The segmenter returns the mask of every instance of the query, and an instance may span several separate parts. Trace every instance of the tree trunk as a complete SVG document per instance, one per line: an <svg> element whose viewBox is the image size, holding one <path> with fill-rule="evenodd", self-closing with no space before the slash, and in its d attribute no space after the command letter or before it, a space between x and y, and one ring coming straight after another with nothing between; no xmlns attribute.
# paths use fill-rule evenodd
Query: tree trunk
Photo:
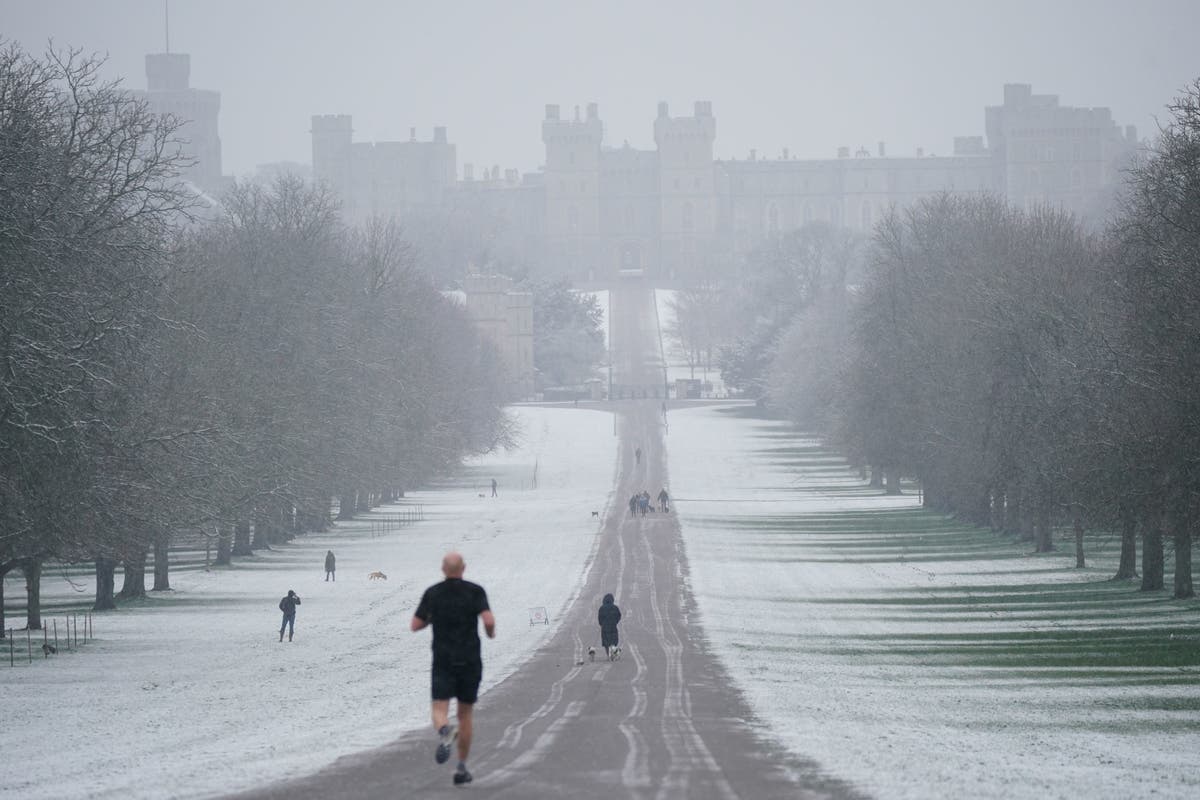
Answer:
<svg viewBox="0 0 1200 800"><path fill-rule="evenodd" d="M1053 552L1055 548L1052 539L1052 521L1051 506L1048 500L1043 499L1038 502L1036 516L1034 523L1035 551L1039 553Z"/></svg>
<svg viewBox="0 0 1200 800"><path fill-rule="evenodd" d="M110 610L116 608L114 593L116 560L104 557L98 557L95 562L96 582L96 599L92 610Z"/></svg>
<svg viewBox="0 0 1200 800"><path fill-rule="evenodd" d="M1136 551L1137 547L1136 536L1137 525L1135 516L1124 507L1120 510L1121 522L1121 552L1119 565L1113 580L1128 580L1137 576Z"/></svg>
<svg viewBox="0 0 1200 800"><path fill-rule="evenodd" d="M885 494L890 495L898 495L902 494L898 470L894 469L885 470L884 474L885 482Z"/></svg>
<svg viewBox="0 0 1200 800"><path fill-rule="evenodd" d="M871 466L871 474L869 484L870 488L883 488L883 470L877 466Z"/></svg>
<svg viewBox="0 0 1200 800"><path fill-rule="evenodd" d="M261 512L256 512L253 519L252 538L252 548L257 550L260 549L270 549L268 538L269 533L265 518L265 514Z"/></svg>
<svg viewBox="0 0 1200 800"><path fill-rule="evenodd" d="M1076 513L1073 520L1076 558L1076 568L1081 569L1085 568L1084 536L1084 526L1080 515Z"/></svg>
<svg viewBox="0 0 1200 800"><path fill-rule="evenodd" d="M152 591L169 591L169 555L170 533L168 529L162 529L156 535L154 541L154 580Z"/></svg>
<svg viewBox="0 0 1200 800"><path fill-rule="evenodd" d="M1005 529L1009 534L1021 538L1023 534L1023 497L1020 488L1008 490L1006 497Z"/></svg>
<svg viewBox="0 0 1200 800"><path fill-rule="evenodd" d="M40 607L40 582L42 562L38 560L29 560L22 563L22 570L26 580L27 608L27 628L31 630L38 630L42 629Z"/></svg>
<svg viewBox="0 0 1200 800"><path fill-rule="evenodd" d="M123 586L118 595L121 599L140 598L145 598L145 588L144 584L145 572L145 565L147 554L145 550L141 550L135 555L124 560Z"/></svg>
<svg viewBox="0 0 1200 800"><path fill-rule="evenodd" d="M15 567L14 563L10 562L0 567L0 639L6 638L6 612L4 592L4 579L8 572Z"/></svg>
<svg viewBox="0 0 1200 800"><path fill-rule="evenodd" d="M357 498L356 511L363 512L367 512L371 510L369 492L363 491L357 493Z"/></svg>
<svg viewBox="0 0 1200 800"><path fill-rule="evenodd" d="M995 531L1002 531L1006 529L1007 522L1006 517L1006 494L1005 490L1001 488L994 491L992 497L992 521L991 528Z"/></svg>
<svg viewBox="0 0 1200 800"><path fill-rule="evenodd" d="M1145 525L1143 535L1143 569L1141 591L1151 591L1163 589L1164 571L1164 558L1161 516Z"/></svg>
<svg viewBox="0 0 1200 800"><path fill-rule="evenodd" d="M1189 521L1184 514L1175 513L1171 522L1174 547L1174 599L1181 599L1192 598L1195 594L1193 586L1191 562L1192 538Z"/></svg>
<svg viewBox="0 0 1200 800"><path fill-rule="evenodd" d="M248 520L242 519L236 522L234 526L234 539L232 551L232 556L249 556L253 554L253 550L251 544L251 528Z"/></svg>
<svg viewBox="0 0 1200 800"><path fill-rule="evenodd" d="M354 512L355 494L352 490L343 489L339 496L339 511L337 517L338 520L349 520L353 519Z"/></svg>
<svg viewBox="0 0 1200 800"><path fill-rule="evenodd" d="M221 566L229 566L232 562L232 543L233 535L232 526L226 523L217 524L217 551L215 564Z"/></svg>

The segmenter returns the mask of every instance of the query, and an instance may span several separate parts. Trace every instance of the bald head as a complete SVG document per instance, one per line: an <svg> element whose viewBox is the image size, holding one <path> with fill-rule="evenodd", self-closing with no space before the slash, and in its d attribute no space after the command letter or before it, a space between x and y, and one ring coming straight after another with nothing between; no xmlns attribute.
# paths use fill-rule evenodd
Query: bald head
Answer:
<svg viewBox="0 0 1200 800"><path fill-rule="evenodd" d="M447 578L461 578L464 572L465 567L465 563L462 556L458 552L450 551L444 557L442 563L442 571Z"/></svg>

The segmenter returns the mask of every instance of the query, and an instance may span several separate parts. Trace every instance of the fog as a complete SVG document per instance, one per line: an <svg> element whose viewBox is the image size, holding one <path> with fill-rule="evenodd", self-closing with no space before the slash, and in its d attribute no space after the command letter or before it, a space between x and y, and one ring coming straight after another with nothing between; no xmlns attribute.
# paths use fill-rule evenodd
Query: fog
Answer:
<svg viewBox="0 0 1200 800"><path fill-rule="evenodd" d="M1117 122L1151 132L1154 118L1199 67L1191 37L1200 26L1200 5L1188 0L1153 0L1133 6L1124 2L891 3L759 2L745 4L692 2L573 4L521 0L505 4L216 0L169 4L169 50L191 55L192 87L219 91L225 172L244 176L261 163L311 160L309 121L312 114L353 114L357 141L407 140L410 128L427 141L434 126L447 126L460 162L532 171L545 160L538 128L544 104L581 105L598 102L609 146L650 147L656 102L687 110L695 100L710 100L719 123L714 153L720 158L744 158L752 148L774 157L785 147L801 158L833 158L838 146L871 148L885 140L890 154L949 153L953 135L983 135L983 105L1000 103L1003 83L1032 83L1035 92L1058 94L1066 105L1110 107ZM144 55L166 49L163 0L41 0L0 0L0 33L37 52L51 36L58 43L110 54L109 73L125 77L129 88L145 88Z"/></svg>
<svg viewBox="0 0 1200 800"><path fill-rule="evenodd" d="M1194 797L1196 780L1177 757L1200 749L1200 639L1192 556L1200 518L1200 62L1195 57L1200 3L703 2L501 3L0 0L0 640L0 683L14 687L0 742L14 768L0 796L376 798L478 783L487 796L715 798Z"/></svg>

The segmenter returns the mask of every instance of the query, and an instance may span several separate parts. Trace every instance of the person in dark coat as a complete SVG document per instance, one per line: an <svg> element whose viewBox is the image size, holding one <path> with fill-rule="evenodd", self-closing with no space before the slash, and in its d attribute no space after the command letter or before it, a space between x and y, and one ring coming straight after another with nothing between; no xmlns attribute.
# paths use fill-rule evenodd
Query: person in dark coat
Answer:
<svg viewBox="0 0 1200 800"><path fill-rule="evenodd" d="M336 568L336 559L331 549L326 554L324 565L326 574L325 580L328 581L332 578L336 582L336 576L335 572Z"/></svg>
<svg viewBox="0 0 1200 800"><path fill-rule="evenodd" d="M669 496L664 486L658 494L657 498L659 502L661 512L666 513L668 510L668 504Z"/></svg>
<svg viewBox="0 0 1200 800"><path fill-rule="evenodd" d="M293 638L296 607L301 604L301 599L294 591L289 589L287 595L280 600L279 607L283 615L279 636L282 643L285 627L288 631L288 637L289 643Z"/></svg>
<svg viewBox="0 0 1200 800"><path fill-rule="evenodd" d="M615 604L613 595L609 592L604 597L598 613L598 620L601 630L601 643L609 659L616 660L620 654L618 624L621 618L621 612Z"/></svg>

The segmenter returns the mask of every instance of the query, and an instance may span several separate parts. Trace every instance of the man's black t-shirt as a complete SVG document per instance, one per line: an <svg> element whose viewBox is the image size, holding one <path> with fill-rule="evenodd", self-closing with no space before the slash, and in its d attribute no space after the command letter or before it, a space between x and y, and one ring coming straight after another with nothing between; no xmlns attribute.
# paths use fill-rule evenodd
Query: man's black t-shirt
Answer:
<svg viewBox="0 0 1200 800"><path fill-rule="evenodd" d="M432 646L435 664L481 664L480 641L478 633L478 615L490 609L485 590L477 584L458 578L449 578L428 588L423 595L415 615L433 627Z"/></svg>

